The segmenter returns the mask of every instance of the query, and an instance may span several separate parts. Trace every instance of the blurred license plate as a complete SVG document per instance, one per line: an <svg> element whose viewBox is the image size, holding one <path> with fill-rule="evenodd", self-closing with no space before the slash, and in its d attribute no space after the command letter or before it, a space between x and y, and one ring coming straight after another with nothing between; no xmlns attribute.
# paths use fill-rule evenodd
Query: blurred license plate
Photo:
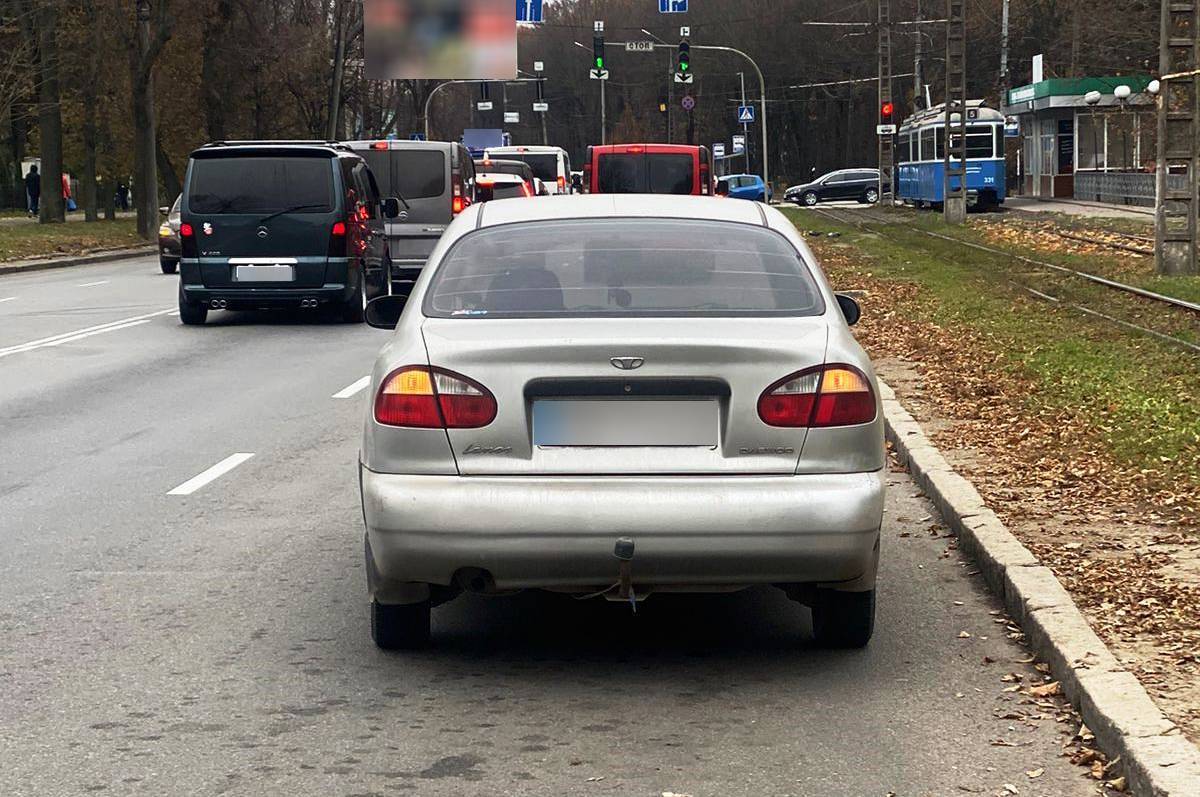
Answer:
<svg viewBox="0 0 1200 797"><path fill-rule="evenodd" d="M285 264L249 264L245 265L236 265L234 279L238 282L291 282L295 280L294 271L294 266Z"/></svg>
<svg viewBox="0 0 1200 797"><path fill-rule="evenodd" d="M535 446L698 446L713 447L717 444L718 402L714 399L687 400L563 399L534 400L533 407L533 433Z"/></svg>

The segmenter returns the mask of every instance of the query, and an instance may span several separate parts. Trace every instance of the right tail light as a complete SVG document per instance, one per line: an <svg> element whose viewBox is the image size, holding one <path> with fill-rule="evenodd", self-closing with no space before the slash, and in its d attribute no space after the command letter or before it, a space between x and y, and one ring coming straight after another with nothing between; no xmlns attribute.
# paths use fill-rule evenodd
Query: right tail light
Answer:
<svg viewBox="0 0 1200 797"><path fill-rule="evenodd" d="M476 382L462 375L442 369L423 366L406 366L392 372L384 380L374 403L374 417L378 423L389 426L433 429L478 428L486 426L494 420L497 412L497 403L491 392Z"/></svg>
<svg viewBox="0 0 1200 797"><path fill-rule="evenodd" d="M876 416L876 401L871 385L865 374L853 366L845 364L826 364L792 374L769 386L760 396L758 402L758 413L761 420L769 426L822 428L864 424L873 421Z"/></svg>

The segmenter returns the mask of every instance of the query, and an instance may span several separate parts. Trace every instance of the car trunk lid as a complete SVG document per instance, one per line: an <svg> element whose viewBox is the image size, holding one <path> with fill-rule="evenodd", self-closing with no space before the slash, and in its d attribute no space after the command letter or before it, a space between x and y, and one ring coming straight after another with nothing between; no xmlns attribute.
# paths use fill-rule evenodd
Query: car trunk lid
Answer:
<svg viewBox="0 0 1200 797"><path fill-rule="evenodd" d="M427 319L422 328L431 365L465 375L493 392L498 406L497 418L485 428L448 430L461 475L578 474L795 473L807 430L768 427L757 418L757 400L763 389L788 374L823 362L828 331L822 317L575 319Z"/></svg>

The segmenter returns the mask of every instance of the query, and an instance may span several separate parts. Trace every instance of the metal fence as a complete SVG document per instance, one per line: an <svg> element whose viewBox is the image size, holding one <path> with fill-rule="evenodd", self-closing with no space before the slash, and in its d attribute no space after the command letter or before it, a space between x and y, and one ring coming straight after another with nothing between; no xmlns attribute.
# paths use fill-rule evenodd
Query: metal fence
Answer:
<svg viewBox="0 0 1200 797"><path fill-rule="evenodd" d="M1074 173L1074 198L1080 200L1153 207L1155 203L1155 174L1151 172L1110 172L1080 170ZM1169 189L1187 191L1187 184L1185 175L1168 175Z"/></svg>

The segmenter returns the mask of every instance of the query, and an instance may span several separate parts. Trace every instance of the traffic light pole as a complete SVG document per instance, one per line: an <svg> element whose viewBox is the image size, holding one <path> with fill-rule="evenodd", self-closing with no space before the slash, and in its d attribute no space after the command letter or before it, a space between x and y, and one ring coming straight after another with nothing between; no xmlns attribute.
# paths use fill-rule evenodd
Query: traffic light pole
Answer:
<svg viewBox="0 0 1200 797"><path fill-rule="evenodd" d="M758 78L760 89L760 107L762 142L762 178L765 186L769 186L769 172L767 113L767 102L764 76L757 64L748 54L735 48L723 46L690 44L692 49L728 52L741 56L752 66Z"/></svg>
<svg viewBox="0 0 1200 797"><path fill-rule="evenodd" d="M892 86L891 28L890 10L891 0L880 0L878 33L879 39L878 68L878 84L879 107L894 109ZM894 151L894 133L881 133L877 135L878 141L878 166L879 170L878 197L880 208L889 205L895 186L893 171ZM885 179L887 188L885 193Z"/></svg>
<svg viewBox="0 0 1200 797"><path fill-rule="evenodd" d="M482 80L470 79L455 79L441 82L431 90L425 102L423 111L424 119L424 128L425 136L428 141L431 137L430 129L431 131L430 116L431 104L434 97L440 90L448 86L460 84L475 84L491 82ZM515 83L538 82L541 78L516 78L503 82L510 83Z"/></svg>

